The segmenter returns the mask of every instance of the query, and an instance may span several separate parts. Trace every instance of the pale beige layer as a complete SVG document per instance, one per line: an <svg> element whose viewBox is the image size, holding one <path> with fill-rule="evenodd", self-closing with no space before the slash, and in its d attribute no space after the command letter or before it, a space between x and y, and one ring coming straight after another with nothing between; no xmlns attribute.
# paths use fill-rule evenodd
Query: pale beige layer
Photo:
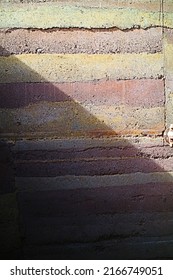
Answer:
<svg viewBox="0 0 173 280"><path fill-rule="evenodd" d="M130 3L123 6L121 4L115 7L108 5L106 8L100 1L100 6L96 5L89 6L72 3L67 2L65 3L58 3L48 3L12 4L2 4L0 8L0 28L41 28L51 28L55 27L66 28L72 27L87 28L105 28L116 27L122 29L137 27L146 28L153 26L161 26L163 23L163 18L161 12L161 6L158 2L153 5L148 3L148 8L146 9L144 4L139 3L139 5L133 4L131 9ZM170 11L164 14L164 25L168 27L173 27L173 19L171 11L173 11L172 4L168 3L164 9Z"/></svg>

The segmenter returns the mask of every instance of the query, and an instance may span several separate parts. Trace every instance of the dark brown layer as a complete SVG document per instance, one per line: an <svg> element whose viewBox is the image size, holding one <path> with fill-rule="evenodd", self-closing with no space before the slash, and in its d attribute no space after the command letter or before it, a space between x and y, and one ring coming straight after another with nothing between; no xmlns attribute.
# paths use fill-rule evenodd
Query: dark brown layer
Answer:
<svg viewBox="0 0 173 280"><path fill-rule="evenodd" d="M66 149L46 150L32 150L16 152L15 157L16 160L36 160L43 160L47 161L56 160L81 159L107 158L108 159L114 157L114 158L135 157L143 157L153 159L165 159L173 156L173 150L169 146L161 147L140 147L136 148L132 146L133 147L121 147L121 142L119 147L100 147L98 142L98 147L84 148L83 149L77 148ZM127 141L126 146L130 145Z"/></svg>
<svg viewBox="0 0 173 280"><path fill-rule="evenodd" d="M86 53L90 54L97 53L140 53L142 52L153 53L162 51L162 33L160 28L152 28L147 30L136 30L125 32L119 30L109 31L100 31L70 30L63 31L54 29L48 31L38 30L30 30L20 29L7 31L0 30L0 40L1 44L0 51L0 55L4 55L28 53L71 53L69 54L78 53Z"/></svg>

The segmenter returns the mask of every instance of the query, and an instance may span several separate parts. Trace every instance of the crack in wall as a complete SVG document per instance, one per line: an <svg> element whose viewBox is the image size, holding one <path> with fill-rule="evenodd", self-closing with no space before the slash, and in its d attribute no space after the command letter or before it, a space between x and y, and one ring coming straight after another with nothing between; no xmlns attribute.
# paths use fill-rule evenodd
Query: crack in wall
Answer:
<svg viewBox="0 0 173 280"><path fill-rule="evenodd" d="M137 30L149 30L153 28L161 28L171 30L173 30L173 27L170 27L163 24L163 22L162 23L159 25L151 25L145 28L144 28L139 25L135 25L131 27L127 28L120 28L116 26L108 27L102 27L96 28L90 27L92 28L78 27L66 27L68 28L62 27L63 28L59 27L43 28L37 27L39 28L31 28L33 27L27 28L22 27L6 28L0 28L0 33L8 33L12 32L16 30L27 30L32 32L37 31L48 33L60 31L65 31L63 32L70 31L89 31L94 33L95 32L111 32L115 31L130 32ZM162 22L163 20L163 14L161 17Z"/></svg>

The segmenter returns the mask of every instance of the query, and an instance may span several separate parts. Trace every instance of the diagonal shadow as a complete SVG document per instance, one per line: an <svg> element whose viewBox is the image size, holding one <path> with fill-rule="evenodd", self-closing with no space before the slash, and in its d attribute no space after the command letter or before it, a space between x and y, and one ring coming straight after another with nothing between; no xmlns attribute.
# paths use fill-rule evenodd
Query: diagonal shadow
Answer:
<svg viewBox="0 0 173 280"><path fill-rule="evenodd" d="M173 234L170 214L173 210L172 201L173 192L172 177L167 173L165 181L157 182L146 182L141 179L141 183L129 183L127 177L126 184L122 185L122 179L121 175L136 174L145 178L145 174L152 173L156 174L168 171L172 171L172 167L167 159L171 152L165 147L134 147L126 138L114 139L114 144L106 146L99 145L86 147L77 146L64 148L49 148L49 142L47 148L40 147L32 148L27 148L20 141L21 149L16 149L5 140L1 141L2 158L3 158L1 166L3 171L1 183L1 194L15 192L14 177L21 179L22 185L18 190L18 201L20 217L20 229L22 241L22 249L16 258L37 259L115 259L172 258L172 254L169 249ZM2 137L16 134L19 139L28 135L33 135L37 129L41 138L44 134L56 137L55 129L61 130L62 140L66 135L72 137L75 130L75 136L92 137L118 136L117 132L82 107L82 102L71 97L76 96L74 84L64 85L59 85L48 82L42 77L12 55L14 70L10 73L6 72L6 76L11 75L13 83L0 83L0 106L3 119L1 119L1 131ZM70 118L69 135L64 130L61 118L62 111L56 115L56 110L52 111L48 107L62 102L67 106L70 102L71 106L66 112L66 123ZM43 82L23 83L17 80L19 73ZM51 188L50 178L60 178L56 185L56 189ZM74 181L62 183L61 178L68 176L74 176ZM90 181L90 177L99 178L98 189ZM167 243L162 247L159 242L160 249L155 245L159 239ZM108 176L117 176L113 184ZM1 48L0 52L5 53L7 57L11 54ZM38 180L48 178L46 189L44 182ZM7 258L8 253L3 252L3 257ZM12 122L7 115L13 115ZM89 91L90 99L94 94ZM44 122L48 122L49 126L44 126ZM32 177L36 181L29 181ZM166 226L163 230L162 222ZM29 111L27 116L24 111ZM35 114L37 109L40 114ZM60 120L55 122L55 117ZM38 182L42 182L37 188ZM37 123L39 117L41 122ZM151 249L147 247L152 244ZM34 186L29 187L34 182ZM2 77L0 73L0 81Z"/></svg>
<svg viewBox="0 0 173 280"><path fill-rule="evenodd" d="M79 102L70 97L70 91L75 95L75 90L79 90L74 87L76 83L66 84L65 88L69 94L69 95L65 93L55 84L47 82L45 79L21 62L14 57L12 57L14 68L11 73L6 72L5 75L10 77L12 74L12 80L14 80L14 83L1 83L1 109L18 109L28 107L31 111L30 115L34 115L34 110L37 108L32 105L39 103L43 105L40 115L36 116L44 121L42 122L49 122L51 127L51 119L53 119L52 123L54 122L54 118L55 112L49 111L49 117L43 113L46 102L49 102L49 104L54 103L66 102L65 105L69 110L66 116L66 121L73 120L72 127L68 127L70 135L73 135L73 131L77 130L78 131L82 130L82 134L85 130L85 125L87 129L89 123L89 136L91 136L90 133L94 136L98 136L106 134L112 134L117 135L102 121L100 121L94 116L82 107ZM23 132L21 128L20 115L16 118L12 127L13 133L19 135L23 136ZM34 78L34 80L41 80L42 82L27 83L15 82L19 80L18 76L21 73L23 73L30 79ZM58 111L56 118L56 122L61 118ZM35 132L35 125L34 128L31 128L30 133ZM60 128L62 126L61 121L57 124ZM62 127L62 134L59 136L63 137L63 133L64 127ZM42 127L42 123L36 128ZM1 128L1 133L3 133L3 128ZM44 131L45 135L49 131ZM33 121L32 117L27 118L32 120ZM34 107L32 111L31 105ZM27 130L29 126L29 120L28 121L28 125ZM53 130L54 126L50 128ZM5 52L7 57L7 52ZM62 85L63 89L65 87ZM49 129L48 127L45 128ZM21 114L22 117L22 111ZM25 137L25 131L24 134Z"/></svg>

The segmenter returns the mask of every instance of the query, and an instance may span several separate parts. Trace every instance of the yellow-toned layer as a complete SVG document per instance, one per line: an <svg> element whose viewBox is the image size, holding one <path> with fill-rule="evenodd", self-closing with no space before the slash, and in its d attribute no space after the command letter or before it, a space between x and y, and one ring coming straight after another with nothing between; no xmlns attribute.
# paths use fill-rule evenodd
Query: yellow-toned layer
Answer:
<svg viewBox="0 0 173 280"><path fill-rule="evenodd" d="M1 5L0 12L0 28L11 28L18 27L29 28L31 27L36 28L69 27L100 28L117 27L123 29L139 26L142 28L146 28L152 26L158 26L162 24L160 12L160 2L151 3L147 3L147 8L145 8L146 5L140 1L139 3L127 3L122 5L122 3L115 6L111 5L106 6L106 4L102 5L101 0L99 5L83 5L72 3L65 3L59 2L57 3L25 4ZM173 18L171 13L173 5L169 2L164 5L164 11L170 11L165 13L165 25L168 27L173 27ZM169 5L169 9L165 8Z"/></svg>
<svg viewBox="0 0 173 280"><path fill-rule="evenodd" d="M20 109L7 110L2 108L0 111L0 129L2 134L14 133L31 135L34 133L49 133L53 136L60 138L62 137L77 136L94 135L100 132L104 135L106 135L108 131L109 133L126 135L127 133L136 134L148 131L149 134L161 134L164 129L164 108L160 107L152 108L148 109L140 108L140 110L136 110L133 108L126 106L121 106L117 107L116 105L112 106L83 106L72 101L71 102L49 103L44 103L46 102L36 104Z"/></svg>
<svg viewBox="0 0 173 280"><path fill-rule="evenodd" d="M165 66L167 78L173 80L173 43L171 44L170 42L169 44L165 44Z"/></svg>
<svg viewBox="0 0 173 280"><path fill-rule="evenodd" d="M36 55L28 54L26 55L20 55L5 57L0 57L0 83L23 82L41 82L45 81L54 82L62 82L85 81L100 79L121 79L144 78L150 78L152 77L157 78L163 74L163 54L124 54L106 55L108 54L101 55L73 54L66 55L48 54Z"/></svg>

